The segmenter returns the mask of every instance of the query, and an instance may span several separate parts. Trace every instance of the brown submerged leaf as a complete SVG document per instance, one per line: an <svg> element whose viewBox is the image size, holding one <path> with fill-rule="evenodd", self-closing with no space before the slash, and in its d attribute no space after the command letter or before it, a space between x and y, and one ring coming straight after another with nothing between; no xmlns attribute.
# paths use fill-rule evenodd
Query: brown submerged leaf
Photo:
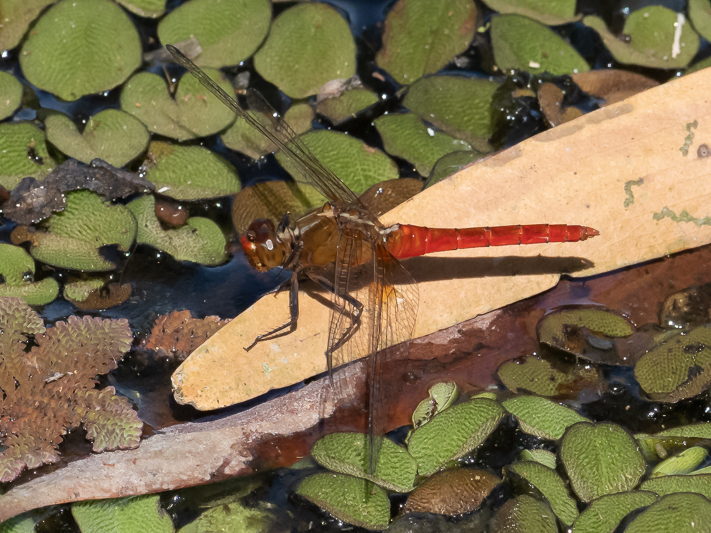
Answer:
<svg viewBox="0 0 711 533"><path fill-rule="evenodd" d="M228 323L229 319L221 320L216 316L209 316L202 319L193 318L189 310L175 311L167 315L162 315L157 319L149 337L143 341L141 347L157 351L159 355L174 357L179 360L184 360L187 356L221 328Z"/></svg>

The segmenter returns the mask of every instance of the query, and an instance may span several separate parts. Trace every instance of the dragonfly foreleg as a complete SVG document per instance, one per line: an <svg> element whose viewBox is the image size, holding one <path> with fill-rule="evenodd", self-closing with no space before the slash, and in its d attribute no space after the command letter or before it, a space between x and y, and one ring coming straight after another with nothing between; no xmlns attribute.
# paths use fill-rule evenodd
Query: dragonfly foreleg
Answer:
<svg viewBox="0 0 711 533"><path fill-rule="evenodd" d="M286 329L289 328L289 332L293 332L295 330L297 323L299 314L298 297L298 271L292 272L289 302L290 314L290 320L284 324L264 334L258 335L253 342L249 346L244 348L247 351L251 350L259 341L269 340ZM284 284L282 284L275 290L278 292Z"/></svg>

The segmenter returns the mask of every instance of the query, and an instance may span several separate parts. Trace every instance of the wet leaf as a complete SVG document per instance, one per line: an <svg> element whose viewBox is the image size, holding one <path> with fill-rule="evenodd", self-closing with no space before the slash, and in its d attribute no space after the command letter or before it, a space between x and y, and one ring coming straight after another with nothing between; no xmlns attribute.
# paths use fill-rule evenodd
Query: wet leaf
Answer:
<svg viewBox="0 0 711 533"><path fill-rule="evenodd" d="M389 211L415 195L422 191L423 185L420 180L413 178L400 178L386 181L373 185L362 194L359 197L362 203L374 214L378 216Z"/></svg>
<svg viewBox="0 0 711 533"><path fill-rule="evenodd" d="M696 424L688 425L668 429L652 435L642 434L634 435L639 443L640 449L648 461L655 461L658 459L666 459L670 454L680 452L687 449L692 446L704 446L709 447L711 444L711 423L705 422Z"/></svg>
<svg viewBox="0 0 711 533"><path fill-rule="evenodd" d="M11 116L20 105L23 91L22 84L11 74L7 72L0 72L0 120Z"/></svg>
<svg viewBox="0 0 711 533"><path fill-rule="evenodd" d="M99 289L104 286L105 282L103 277L93 277L65 283L63 290L63 297L78 301L83 301L87 299L92 291Z"/></svg>
<svg viewBox="0 0 711 533"><path fill-rule="evenodd" d="M516 417L523 432L536 436L543 439L554 440L561 438L567 428L578 422L590 421L588 419L580 415L574 410L544 398L533 396L522 396L505 400L502 404L505 409Z"/></svg>
<svg viewBox="0 0 711 533"><path fill-rule="evenodd" d="M174 311L166 315L162 315L157 318L149 336L142 341L141 348L149 350L155 350L160 357L167 357L179 360L184 360L196 349L215 333L229 322L229 319L222 320L217 316L208 316L202 319L192 317L189 310Z"/></svg>
<svg viewBox="0 0 711 533"><path fill-rule="evenodd" d="M419 404L413 412L412 419L414 428L416 429L427 423L437 414L451 406L455 402L459 396L459 391L455 382L442 382L434 385L428 390L429 396Z"/></svg>
<svg viewBox="0 0 711 533"><path fill-rule="evenodd" d="M640 485L640 490L649 491L657 494L661 496L682 492L689 493L697 493L702 495L707 498L711 499L711 474L701 474L697 475L677 475L663 476L645 481Z"/></svg>
<svg viewBox="0 0 711 533"><path fill-rule="evenodd" d="M458 459L476 448L491 434L505 415L503 408L497 402L486 399L478 399L466 402L447 409L435 417L427 424L413 431L409 443L408 450L417 460L419 465L418 470L421 475L431 475L447 462Z"/></svg>
<svg viewBox="0 0 711 533"><path fill-rule="evenodd" d="M221 532L258 533L273 530L275 519L267 509L267 505L262 503L257 508L244 506L246 504L239 502L218 504L202 513L196 519L180 529L178 533L206 533Z"/></svg>
<svg viewBox="0 0 711 533"><path fill-rule="evenodd" d="M621 39L608 30L603 20L596 16L588 16L583 19L583 24L597 31L608 49L618 62L654 68L671 69L687 67L699 48L699 38L681 13L677 13L663 6L648 6L631 13L626 21L622 32L625 39Z"/></svg>
<svg viewBox="0 0 711 533"><path fill-rule="evenodd" d="M179 200L191 200L215 198L237 193L241 188L235 169L225 160L202 146L181 146L154 140L149 146L149 155L144 164L147 169L146 178L154 184L157 193Z"/></svg>
<svg viewBox="0 0 711 533"><path fill-rule="evenodd" d="M654 467L649 477L652 478L670 475L676 475L687 474L695 470L706 458L708 453L705 448L698 446L694 446L683 451L678 454L668 458Z"/></svg>
<svg viewBox="0 0 711 533"><path fill-rule="evenodd" d="M386 438L382 438L380 446L376 468L374 475L368 473L370 464L369 441L367 435L359 433L334 433L319 439L312 448L312 456L319 464L332 471L366 479L384 488L398 492L409 492L413 490L413 485L417 471L417 462L407 451L404 447L399 446Z"/></svg>
<svg viewBox="0 0 711 533"><path fill-rule="evenodd" d="M21 247L8 244L0 243L0 297L21 297L30 305L44 305L54 300L58 296L59 286L54 278L49 277L37 282L32 280L35 270L35 263L31 256Z"/></svg>
<svg viewBox="0 0 711 533"><path fill-rule="evenodd" d="M637 73L614 69L604 69L572 74L573 81L585 92L597 98L604 100L604 105L610 105L634 95L660 85L657 81Z"/></svg>
<svg viewBox="0 0 711 533"><path fill-rule="evenodd" d="M387 153L404 159L414 164L419 174L423 176L429 175L435 163L446 154L453 152L470 150L471 146L465 142L449 136L425 125L423 121L414 114L409 113L405 114L386 114L376 119L374 123L383 141L384 148Z"/></svg>
<svg viewBox="0 0 711 533"><path fill-rule="evenodd" d="M697 494L673 494L664 497L651 505L631 522L624 531L628 533L660 533L672 531L681 532L693 532L707 529L711 519L711 501Z"/></svg>
<svg viewBox="0 0 711 533"><path fill-rule="evenodd" d="M192 0L179 6L163 19L158 26L158 36L162 44L176 44L195 36L203 52L193 59L199 67L212 67L217 68L236 65L251 56L257 49L268 33L271 20L271 6L268 0L245 0L238 2L226 2L218 0Z"/></svg>
<svg viewBox="0 0 711 533"><path fill-rule="evenodd" d="M362 111L379 101L378 97L374 92L362 87L346 90L339 94L319 100L316 107L316 112L328 118L335 126L355 116Z"/></svg>
<svg viewBox="0 0 711 533"><path fill-rule="evenodd" d="M173 138L181 141L215 134L229 126L234 120L234 115L213 95L208 91L190 74L184 74L180 81L174 97L169 94L165 79L161 76L147 72L141 72L130 79L125 85L121 94L121 105L123 110L137 118L144 123L150 132ZM229 94L234 94L232 86L222 73L214 69L208 68L204 70L224 90Z"/></svg>
<svg viewBox="0 0 711 533"><path fill-rule="evenodd" d="M705 390L711 385L711 327L698 327L687 333L681 332L654 347L641 357L635 366L635 377L644 391L655 400L673 402L696 395Z"/></svg>
<svg viewBox="0 0 711 533"><path fill-rule="evenodd" d="M564 24L578 20L580 16L575 16L576 4L575 0L483 0L485 4L495 11L504 14L513 14L522 15L540 22L546 25L559 25Z"/></svg>
<svg viewBox="0 0 711 533"><path fill-rule="evenodd" d="M138 531L149 531L153 533L172 533L174 529L171 517L161 508L159 495L144 495L146 496L131 497L113 500L97 500L74 503L72 507L72 515L83 532L101 531L107 533L132 533Z"/></svg>
<svg viewBox="0 0 711 533"><path fill-rule="evenodd" d="M131 296L132 288L130 284L111 283L104 288L102 279L102 287L91 290L85 298L81 290L83 299L73 299L67 292L67 285L65 285L63 297L73 304L80 309L85 310L98 310L107 309L122 304Z"/></svg>
<svg viewBox="0 0 711 533"><path fill-rule="evenodd" d="M475 4L468 0L443 0L436 2L424 0L400 0L390 11L386 18L381 48L376 57L376 65L390 73L397 82L404 85L411 84L421 77L438 71L467 49L475 33L477 13Z"/></svg>
<svg viewBox="0 0 711 533"><path fill-rule="evenodd" d="M444 156L437 161L431 171L425 186L427 188L439 182L456 173L481 158L484 154L477 150L470 150L450 153Z"/></svg>
<svg viewBox="0 0 711 533"><path fill-rule="evenodd" d="M698 326L707 323L709 319L711 308L711 284L692 286L670 295L663 302L659 318L659 323L666 328L673 328L678 329L690 326Z"/></svg>
<svg viewBox="0 0 711 533"><path fill-rule="evenodd" d="M458 468L435 473L416 488L409 496L402 510L402 514L413 513L430 513L455 516L470 512L478 508L495 487L501 483L501 479L489 471L481 469Z"/></svg>
<svg viewBox="0 0 711 533"><path fill-rule="evenodd" d="M347 23L336 10L325 4L319 3L308 3L295 6L283 12L274 20L267 40L254 57L254 66L258 73L292 98L304 98L318 93L322 86L329 81L339 78L351 78L355 73L356 62L355 53L355 44Z"/></svg>
<svg viewBox="0 0 711 533"><path fill-rule="evenodd" d="M73 101L85 95L109 90L124 82L141 63L141 46L138 34L130 19L119 6L107 0L72 0L60 2L43 14L24 43L19 59L24 74L32 84L65 100Z"/></svg>
<svg viewBox="0 0 711 533"><path fill-rule="evenodd" d="M116 268L114 264L101 256L98 249L107 245L115 245L122 251L128 251L136 235L136 221L126 207L119 205L111 205L92 192L84 190L67 193L65 210L52 216L41 224L38 231L20 225L11 233L14 244L26 241L32 242L30 252L35 259L60 268L89 271L107 271Z"/></svg>
<svg viewBox="0 0 711 533"><path fill-rule="evenodd" d="M148 145L151 136L140 121L128 114L114 109L107 109L100 112L89 119L83 133L79 133L76 126L71 119L61 114L50 115L45 122L47 140L53 144L67 155L87 164L97 157L116 167L122 167L138 156Z"/></svg>
<svg viewBox="0 0 711 533"><path fill-rule="evenodd" d="M519 15L501 15L492 17L490 33L496 64L503 71L518 69L533 73L540 73L547 72L554 75L569 74L588 71L590 67L575 49L549 28L529 18Z"/></svg>
<svg viewBox="0 0 711 533"><path fill-rule="evenodd" d="M384 153L360 140L343 133L329 130L310 131L301 136L301 140L320 161L337 176L352 190L358 195L364 193L370 186L385 180L398 178L399 172L396 164ZM275 156L280 163L298 182L301 178L300 172L291 160L279 151Z"/></svg>
<svg viewBox="0 0 711 533"><path fill-rule="evenodd" d="M498 84L493 81L452 76L435 76L422 79L410 87L402 103L414 113L451 136L464 140L478 150L487 152L491 150L488 140L492 133L491 108L491 101Z"/></svg>
<svg viewBox="0 0 711 533"><path fill-rule="evenodd" d="M522 495L508 501L498 510L489 527L490 533L558 533L558 528L555 516L548 504L540 502L528 495Z"/></svg>
<svg viewBox="0 0 711 533"><path fill-rule="evenodd" d="M117 2L131 12L139 16L147 18L157 18L163 15L165 11L166 0L117 0Z"/></svg>
<svg viewBox="0 0 711 533"><path fill-rule="evenodd" d="M190 261L204 265L213 266L223 263L226 258L226 240L220 228L210 219L199 217L189 218L186 226L172 230L163 230L155 214L155 200L153 196L147 195L130 202L127 207L134 215L137 221L138 229L136 239L137 243L150 245L173 256L178 261Z"/></svg>
<svg viewBox="0 0 711 533"><path fill-rule="evenodd" d="M688 11L689 17L696 31L706 39L711 41L711 1L707 0L689 0L688 5Z"/></svg>
<svg viewBox="0 0 711 533"><path fill-rule="evenodd" d="M576 533L614 533L621 521L630 513L636 510L650 505L659 499L653 492L639 491L632 491L603 496L591 502L589 506L581 513L574 523L572 531Z"/></svg>
<svg viewBox="0 0 711 533"><path fill-rule="evenodd" d="M583 115L583 112L575 106L564 106L564 91L552 83L544 83L540 85L537 96L539 104L548 124L552 127L568 122Z"/></svg>
<svg viewBox="0 0 711 533"><path fill-rule="evenodd" d="M571 525L578 515L578 511L575 500L571 497L562 478L552 469L537 462L517 462L505 468L507 477L517 476L519 483L525 483L541 493L547 500L556 516L566 525Z"/></svg>
<svg viewBox="0 0 711 533"><path fill-rule="evenodd" d="M570 480L572 488L582 501L587 502L604 495L632 490L637 485L645 471L645 463L633 437L621 427L610 423L593 424L585 422L580 422L568 428L562 439L560 446L560 457Z"/></svg>
<svg viewBox="0 0 711 533"><path fill-rule="evenodd" d="M543 396L553 396L557 395L562 384L568 383L570 379L567 374L556 369L546 360L536 357L527 357L521 361L507 361L500 366L497 372L498 377L507 388L515 393L524 391Z"/></svg>
<svg viewBox="0 0 711 533"><path fill-rule="evenodd" d="M557 459L554 453L544 449L534 449L532 450L524 450L520 453L519 458L520 461L534 461L555 470L557 463Z"/></svg>
<svg viewBox="0 0 711 533"><path fill-rule="evenodd" d="M11 49L18 45L30 24L40 13L47 6L55 2L57 0L3 0L2 7L2 25L0 25L0 50L2 51Z"/></svg>
<svg viewBox="0 0 711 533"><path fill-rule="evenodd" d="M382 530L387 527L390 517L390 503L385 493L379 488L367 480L339 474L322 473L310 476L303 480L296 490L296 494L300 495L324 509L337 518L350 524L368 529Z"/></svg>
<svg viewBox="0 0 711 533"><path fill-rule="evenodd" d="M11 191L25 176L32 176L38 179L44 178L54 167L55 162L50 157L45 142L45 133L30 123L5 123L0 125L0 151L3 155L3 162L0 168L0 185Z"/></svg>

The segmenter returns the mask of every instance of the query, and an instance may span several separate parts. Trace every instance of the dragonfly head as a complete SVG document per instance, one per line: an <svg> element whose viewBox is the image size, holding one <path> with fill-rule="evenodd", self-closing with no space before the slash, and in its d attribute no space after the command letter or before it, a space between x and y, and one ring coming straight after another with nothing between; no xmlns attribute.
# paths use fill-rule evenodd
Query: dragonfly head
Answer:
<svg viewBox="0 0 711 533"><path fill-rule="evenodd" d="M274 224L270 219L256 219L250 225L247 232L241 238L241 244L251 266L257 270L263 272L275 267L281 266L285 260L286 256L286 246L277 236Z"/></svg>

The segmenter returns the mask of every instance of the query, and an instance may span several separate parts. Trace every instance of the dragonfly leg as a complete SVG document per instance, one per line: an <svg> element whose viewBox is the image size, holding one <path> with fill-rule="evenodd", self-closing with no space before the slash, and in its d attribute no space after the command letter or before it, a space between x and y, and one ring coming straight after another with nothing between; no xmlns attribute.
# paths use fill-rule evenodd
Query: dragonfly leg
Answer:
<svg viewBox="0 0 711 533"><path fill-rule="evenodd" d="M244 348L246 352L250 350L259 342L273 338L288 328L290 332L293 332L297 324L299 312L298 299L298 272L294 271L291 278L290 299L289 307L290 309L290 320L284 324L264 334L258 335L253 342L249 346ZM277 292L284 285L282 284L277 288Z"/></svg>

